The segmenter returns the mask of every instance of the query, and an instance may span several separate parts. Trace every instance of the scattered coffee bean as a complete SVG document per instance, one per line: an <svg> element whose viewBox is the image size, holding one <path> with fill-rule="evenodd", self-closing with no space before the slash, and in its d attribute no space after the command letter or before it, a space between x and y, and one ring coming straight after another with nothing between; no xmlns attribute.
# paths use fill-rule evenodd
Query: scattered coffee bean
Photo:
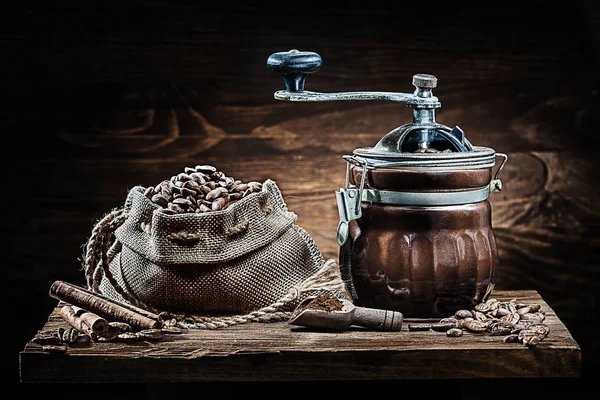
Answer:
<svg viewBox="0 0 600 400"><path fill-rule="evenodd" d="M515 312L506 315L500 319L503 322L505 322L511 325L514 325L518 323L521 318L521 315L516 312Z"/></svg>
<svg viewBox="0 0 600 400"><path fill-rule="evenodd" d="M466 323L474 320L474 318L468 317L460 319L458 319L457 326L457 327L462 328L463 328Z"/></svg>
<svg viewBox="0 0 600 400"><path fill-rule="evenodd" d="M515 328L511 325L507 323L503 322L494 322L491 326L489 330L490 330L491 335L507 335L512 333L514 329Z"/></svg>
<svg viewBox="0 0 600 400"><path fill-rule="evenodd" d="M529 347L537 345L540 342L547 336L549 332L549 328L545 325L540 324L536 324L526 329L521 331L518 335L519 339L524 345Z"/></svg>
<svg viewBox="0 0 600 400"><path fill-rule="evenodd" d="M72 344L76 342L79 336L79 332L77 329L73 328L59 328L58 331L58 335L63 343Z"/></svg>
<svg viewBox="0 0 600 400"><path fill-rule="evenodd" d="M458 319L457 319L453 317L450 317L446 318L442 318L439 322L439 323L444 324L451 324L455 325L452 327L458 327Z"/></svg>
<svg viewBox="0 0 600 400"><path fill-rule="evenodd" d="M482 321L472 320L473 321L468 321L464 324L464 328L472 332L483 332L487 331L487 324L483 323Z"/></svg>
<svg viewBox="0 0 600 400"><path fill-rule="evenodd" d="M164 336L164 334L161 329L148 329L137 332L138 337L144 340L161 340Z"/></svg>
<svg viewBox="0 0 600 400"><path fill-rule="evenodd" d="M117 340L119 341L126 342L132 342L139 341L140 337L135 333L131 332L122 332L117 336Z"/></svg>
<svg viewBox="0 0 600 400"><path fill-rule="evenodd" d="M448 336L459 335L458 332L468 331L478 333L486 333L492 336L503 336L503 343L520 343L529 347L537 345L549 334L549 327L543 323L546 314L539 304L519 303L514 299L507 301L500 301L496 299L490 299L474 306L472 310L465 309L456 311L453 316L440 319L438 323L429 325L432 330L445 331ZM426 326L426 324L409 325L409 330L419 330L416 326ZM455 326L446 330L445 325L455 322Z"/></svg>
<svg viewBox="0 0 600 400"><path fill-rule="evenodd" d="M114 321L116 322L110 322L109 325L110 327L119 332L131 332L132 328L130 324L122 322Z"/></svg>
<svg viewBox="0 0 600 400"><path fill-rule="evenodd" d="M469 310L459 310L455 312L455 316L457 319L472 318L473 316L472 312Z"/></svg>
<svg viewBox="0 0 600 400"><path fill-rule="evenodd" d="M518 334L511 334L504 337L503 340L504 343L520 343L521 341Z"/></svg>
<svg viewBox="0 0 600 400"><path fill-rule="evenodd" d="M463 336L463 330L459 328L452 328L446 331L446 335L449 337L458 337Z"/></svg>
<svg viewBox="0 0 600 400"><path fill-rule="evenodd" d="M474 310L472 313L474 317L475 320L481 321L485 321L489 318L482 312Z"/></svg>
<svg viewBox="0 0 600 400"><path fill-rule="evenodd" d="M33 338L30 342L44 345L55 344L61 344L61 339L59 336L57 331L39 331Z"/></svg>

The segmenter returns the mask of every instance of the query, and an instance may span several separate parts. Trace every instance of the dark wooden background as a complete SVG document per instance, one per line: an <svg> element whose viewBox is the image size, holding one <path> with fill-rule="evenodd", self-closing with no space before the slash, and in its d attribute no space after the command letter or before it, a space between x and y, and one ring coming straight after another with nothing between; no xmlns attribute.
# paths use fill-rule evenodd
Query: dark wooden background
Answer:
<svg viewBox="0 0 600 400"><path fill-rule="evenodd" d="M3 104L1 108L3 144L2 221L3 293L9 326L3 330L3 356L7 361L5 377L18 382L18 353L45 321L55 302L47 294L56 279L84 283L79 259L95 220L124 201L128 189L136 185L153 185L192 165L208 163L241 180L273 179L279 184L289 206L328 258L338 258L334 235L338 219L334 191L344 183L345 163L341 157L357 147L374 145L386 132L411 120L411 112L403 104L384 102L283 103L273 100L273 92L283 88L282 76L267 71L266 60L271 53L295 48L319 52L324 61L322 69L308 77L306 89L320 91L374 90L412 92L412 74L429 73L438 76L438 87L434 92L443 102L437 121L450 126L461 125L470 141L510 155L502 176L504 191L492 195L493 221L501 258L498 287L505 289L536 289L565 323L583 349L584 377L598 375L598 298L600 271L600 222L598 178L599 114L600 8L590 1L552 2L502 2L493 8L482 3L448 2L443 5L414 2L343 7L278 4L270 8L231 5L208 6L202 2L145 1L129 5L85 5L74 1L4 10L0 18Z"/></svg>

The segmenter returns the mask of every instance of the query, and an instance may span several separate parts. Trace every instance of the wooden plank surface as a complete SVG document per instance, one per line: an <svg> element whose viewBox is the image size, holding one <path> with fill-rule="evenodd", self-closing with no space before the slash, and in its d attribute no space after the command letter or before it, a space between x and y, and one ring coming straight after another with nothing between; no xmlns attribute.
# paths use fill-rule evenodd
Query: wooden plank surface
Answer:
<svg viewBox="0 0 600 400"><path fill-rule="evenodd" d="M159 342L111 343L95 343L70 348L66 354L50 354L43 351L40 344L29 342L20 355L21 380L26 382L185 382L302 381L509 378L571 378L580 376L581 360L581 349L566 327L535 290L495 291L491 296L500 300L516 299L524 303L538 303L546 313L545 324L550 328L550 334L534 348L528 348L519 343L503 343L502 337L467 332L460 338L451 338L436 331L418 332L408 331L408 323L434 321L425 319L405 319L401 332L376 332L355 328L342 332L320 332L282 322L272 323L251 323L213 330L186 330L182 335L169 335ZM66 324L55 310L41 330L53 330Z"/></svg>

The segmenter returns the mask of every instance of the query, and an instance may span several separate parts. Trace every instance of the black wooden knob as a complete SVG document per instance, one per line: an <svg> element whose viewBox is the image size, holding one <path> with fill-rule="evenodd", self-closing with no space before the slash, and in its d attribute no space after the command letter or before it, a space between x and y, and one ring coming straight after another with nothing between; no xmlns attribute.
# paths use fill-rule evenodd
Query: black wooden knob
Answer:
<svg viewBox="0 0 600 400"><path fill-rule="evenodd" d="M417 74L413 76L413 82L412 82L415 87L423 89L431 89L436 88L437 84L437 79L435 76L427 74Z"/></svg>
<svg viewBox="0 0 600 400"><path fill-rule="evenodd" d="M292 92L300 92L304 90L305 79L307 74L317 71L322 66L322 59L317 53L293 49L289 51L273 53L267 60L267 65L268 69L274 72L284 74L284 81L286 86L286 90Z"/></svg>

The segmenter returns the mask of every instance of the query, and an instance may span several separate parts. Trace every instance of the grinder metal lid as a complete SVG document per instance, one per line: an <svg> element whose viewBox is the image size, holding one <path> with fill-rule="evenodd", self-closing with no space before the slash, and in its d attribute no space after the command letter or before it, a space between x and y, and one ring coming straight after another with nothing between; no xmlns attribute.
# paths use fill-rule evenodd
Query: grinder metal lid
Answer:
<svg viewBox="0 0 600 400"><path fill-rule="evenodd" d="M433 96L432 90L437 86L437 78L427 74L418 74L413 76L414 97L426 100L418 104L406 103L413 108L413 122L399 127L386 134L375 146L358 148L353 151L353 155L367 159L369 164L375 167L382 164L387 166L391 163L399 166L448 167L466 166L486 168L495 165L495 151L491 148L479 146L473 146L466 137L464 131L458 126L451 128L435 121L435 109L440 108L441 104L437 98Z"/></svg>

